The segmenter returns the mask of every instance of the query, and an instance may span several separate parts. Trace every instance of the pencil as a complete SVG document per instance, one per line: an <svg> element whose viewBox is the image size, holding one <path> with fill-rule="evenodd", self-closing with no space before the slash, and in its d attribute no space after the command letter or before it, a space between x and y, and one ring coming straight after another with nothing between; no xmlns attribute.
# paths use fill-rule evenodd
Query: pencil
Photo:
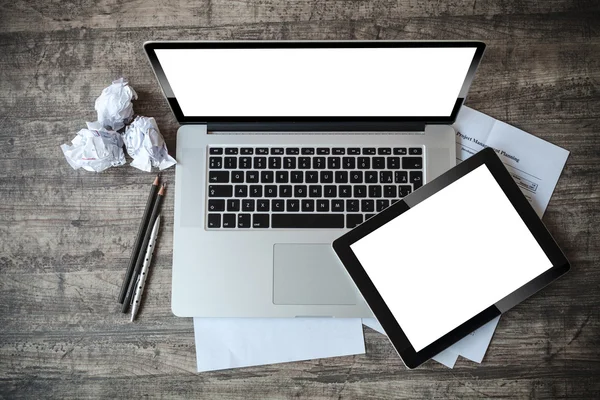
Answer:
<svg viewBox="0 0 600 400"><path fill-rule="evenodd" d="M151 187L150 192L138 231L135 242L133 246L128 268L127 268L118 299L118 303L122 304L124 300L134 269L138 256L142 248L142 244L145 233L149 225L149 220L158 188L159 184L159 175L157 175Z"/></svg>
<svg viewBox="0 0 600 400"><path fill-rule="evenodd" d="M133 273L129 282L128 288L122 306L121 313L126 313L127 311L134 293L137 278L140 272L144 258L144 252L139 252L136 261ZM166 188L164 184L163 184L160 189L157 196L148 225L148 227L145 231L144 238L141 248L146 249L149 243L153 226L160 213L160 209Z"/></svg>

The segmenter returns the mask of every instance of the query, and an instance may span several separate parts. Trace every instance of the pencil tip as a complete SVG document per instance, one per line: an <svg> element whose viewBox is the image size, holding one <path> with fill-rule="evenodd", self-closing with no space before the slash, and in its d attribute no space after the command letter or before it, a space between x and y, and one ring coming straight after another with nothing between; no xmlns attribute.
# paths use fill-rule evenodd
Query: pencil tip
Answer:
<svg viewBox="0 0 600 400"><path fill-rule="evenodd" d="M158 194L160 195L164 195L165 190L166 188L166 186L167 185L163 184L160 189Z"/></svg>
<svg viewBox="0 0 600 400"><path fill-rule="evenodd" d="M153 184L154 185L158 186L160 178L160 174L156 176L154 181Z"/></svg>

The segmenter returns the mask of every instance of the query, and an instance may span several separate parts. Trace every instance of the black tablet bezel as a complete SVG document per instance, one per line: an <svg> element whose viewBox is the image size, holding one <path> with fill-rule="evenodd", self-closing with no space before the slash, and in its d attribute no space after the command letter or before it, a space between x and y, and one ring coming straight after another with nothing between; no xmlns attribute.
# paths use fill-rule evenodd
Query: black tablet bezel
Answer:
<svg viewBox="0 0 600 400"><path fill-rule="evenodd" d="M365 222L333 242L333 248L357 286L375 316L381 324L396 350L408 368L415 368L475 330L526 299L568 271L570 266L568 261L493 149L487 148L461 163L397 203ZM414 349L352 250L351 245L465 175L484 164L489 170L552 264L551 268L429 345L418 352Z"/></svg>
<svg viewBox="0 0 600 400"><path fill-rule="evenodd" d="M464 102L485 49L485 43L476 41L378 41L154 41L144 43L144 48L168 103L180 124L198 123L209 124L209 130L261 130L316 131L321 130L368 131L372 130L397 131L401 125L405 131L412 126L422 131L424 124L452 124ZM352 117L326 116L320 117L302 116L272 117L212 116L185 116L182 111L156 55L156 49L191 49L262 48L379 48L427 47L471 47L476 49L474 56L453 109L449 116L377 117L356 116Z"/></svg>

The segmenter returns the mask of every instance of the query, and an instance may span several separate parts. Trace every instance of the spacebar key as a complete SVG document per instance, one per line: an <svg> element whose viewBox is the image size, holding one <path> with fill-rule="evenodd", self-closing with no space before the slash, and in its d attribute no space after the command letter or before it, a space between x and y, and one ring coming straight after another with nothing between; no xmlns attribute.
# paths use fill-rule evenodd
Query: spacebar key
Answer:
<svg viewBox="0 0 600 400"><path fill-rule="evenodd" d="M317 214L311 213L309 214L271 214L272 224L271 223L272 228L344 228L344 214Z"/></svg>

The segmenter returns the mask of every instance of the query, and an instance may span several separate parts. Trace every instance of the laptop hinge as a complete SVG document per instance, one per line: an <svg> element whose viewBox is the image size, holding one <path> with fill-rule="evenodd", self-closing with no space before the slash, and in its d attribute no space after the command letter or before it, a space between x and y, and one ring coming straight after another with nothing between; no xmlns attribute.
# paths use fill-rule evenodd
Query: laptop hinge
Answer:
<svg viewBox="0 0 600 400"><path fill-rule="evenodd" d="M422 122L348 122L342 122L238 122L211 122L207 123L207 131L224 131L249 132L253 131L268 132L328 132L343 131L350 132L354 131L359 132L379 131L400 132L414 131L415 132L424 132L426 124Z"/></svg>

